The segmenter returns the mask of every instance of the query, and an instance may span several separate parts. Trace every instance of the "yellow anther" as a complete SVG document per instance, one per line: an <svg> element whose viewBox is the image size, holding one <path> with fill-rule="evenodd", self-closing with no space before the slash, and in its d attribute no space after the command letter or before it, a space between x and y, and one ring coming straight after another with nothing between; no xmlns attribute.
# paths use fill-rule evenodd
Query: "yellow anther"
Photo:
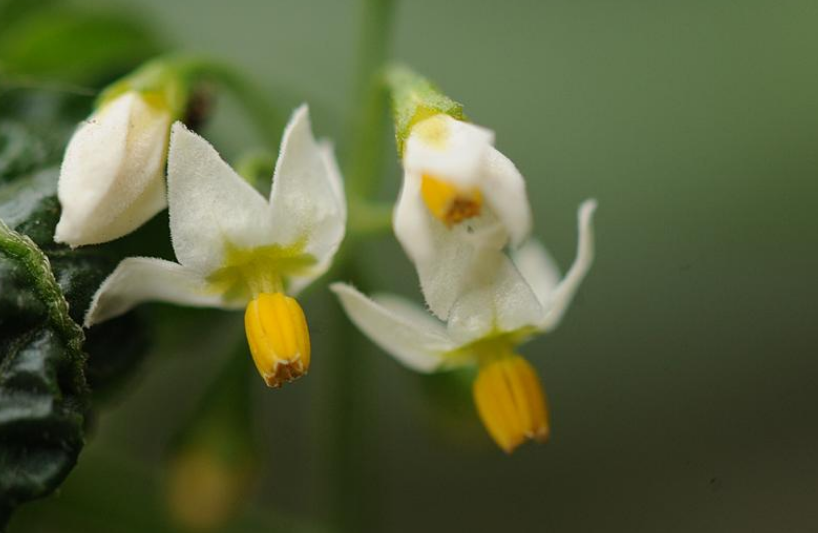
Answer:
<svg viewBox="0 0 818 533"><path fill-rule="evenodd" d="M482 422L493 439L506 453L510 453L527 439L545 442L549 435L549 427L547 407L542 387L534 369L525 359L515 354L495 359L482 367L473 385L473 396Z"/></svg>
<svg viewBox="0 0 818 533"><path fill-rule="evenodd" d="M248 342L256 367L269 387L279 387L283 384L294 380L307 373L310 362L310 339L306 320L303 311L297 301L281 293L262 293L248 304L245 315L245 325Z"/></svg>
<svg viewBox="0 0 818 533"><path fill-rule="evenodd" d="M477 187L460 188L448 182L427 174L423 174L421 184L421 195L425 204L433 216L437 218L449 227L480 214L483 201L481 192Z"/></svg>

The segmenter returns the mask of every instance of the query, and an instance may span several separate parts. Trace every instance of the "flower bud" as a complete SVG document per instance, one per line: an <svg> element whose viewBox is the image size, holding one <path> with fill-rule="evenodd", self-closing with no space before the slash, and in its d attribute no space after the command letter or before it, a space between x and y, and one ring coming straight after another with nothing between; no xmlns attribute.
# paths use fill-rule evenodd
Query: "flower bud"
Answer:
<svg viewBox="0 0 818 533"><path fill-rule="evenodd" d="M256 367L268 386L277 388L306 374L309 368L310 358L310 339L306 320L302 309L296 300L281 293L262 293L248 304L245 315L245 325L248 342Z"/></svg>
<svg viewBox="0 0 818 533"><path fill-rule="evenodd" d="M506 453L510 453L527 439L545 442L549 435L548 413L544 394L539 380L533 367L523 357L512 355L495 359L482 366L473 386L473 396L480 418L492 438Z"/></svg>
<svg viewBox="0 0 818 533"><path fill-rule="evenodd" d="M68 144L59 175L58 196L63 210L55 232L55 241L75 246L101 243L116 239L133 231L167 206L164 176L170 125L183 114L188 98L188 85L176 65L172 61L160 59L148 63L110 86L101 94L94 112L75 132Z"/></svg>
<svg viewBox="0 0 818 533"><path fill-rule="evenodd" d="M58 186L58 196L63 209L55 233L55 241L77 246L107 242L132 232L160 211L166 206L164 171L169 132L172 116L167 108L137 92L126 92L105 104L77 129L69 142L61 168Z"/></svg>

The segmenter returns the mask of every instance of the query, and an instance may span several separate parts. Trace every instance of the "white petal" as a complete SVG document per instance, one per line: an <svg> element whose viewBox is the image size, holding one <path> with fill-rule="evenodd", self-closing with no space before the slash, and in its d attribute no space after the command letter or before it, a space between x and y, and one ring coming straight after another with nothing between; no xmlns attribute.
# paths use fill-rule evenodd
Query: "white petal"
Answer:
<svg viewBox="0 0 818 533"><path fill-rule="evenodd" d="M543 331L550 331L558 325L578 288L588 271L593 261L594 255L594 242L592 218L597 205L595 200L586 200L580 207L578 214L579 235L577 255L571 267L564 278L553 291L547 301L543 302L545 313L538 326Z"/></svg>
<svg viewBox="0 0 818 533"><path fill-rule="evenodd" d="M119 316L142 302L155 301L175 303L189 306L235 308L235 305L223 302L221 295L210 291L205 281L195 273L176 263L154 258L132 257L124 259L98 289L86 314L84 323L85 327Z"/></svg>
<svg viewBox="0 0 818 533"><path fill-rule="evenodd" d="M55 233L55 241L68 243L73 246L106 242L131 233L166 206L164 172L170 117L168 110L158 109L146 103L138 93L128 92L105 105L76 131L69 142L61 168L58 189L58 196L63 209Z"/></svg>
<svg viewBox="0 0 818 533"><path fill-rule="evenodd" d="M302 105L294 113L284 132L279 156L276 166L270 198L275 242L286 246L300 242L306 243L305 252L313 256L318 262L317 268L313 269L312 277L325 271L344 237L346 221L346 207L342 181L331 145L316 142L311 129L308 106Z"/></svg>
<svg viewBox="0 0 818 533"><path fill-rule="evenodd" d="M531 239L518 249L512 251L512 258L517 268L533 290L541 304L545 305L549 302L553 292L560 280L560 273L556 263L544 246L537 240Z"/></svg>
<svg viewBox="0 0 818 533"><path fill-rule="evenodd" d="M487 250L496 251L502 249L506 242L506 235L493 213L488 212L450 228L431 215L420 197L420 176L408 172L404 177L402 190L394 214L394 230L397 238L416 267L425 299L433 313L441 319L445 320L454 301L465 289L473 275L472 271L483 268L473 258Z"/></svg>
<svg viewBox="0 0 818 533"><path fill-rule="evenodd" d="M376 344L406 366L420 372L428 373L441 368L446 364L445 353L453 349L457 346L447 337L443 325L430 319L425 321L420 317L421 309L411 309L410 305L391 296L387 299L381 298L380 303L370 299L349 285L341 283L332 283L331 288L337 295L341 303L352 322Z"/></svg>
<svg viewBox="0 0 818 533"><path fill-rule="evenodd" d="M483 268L472 281L472 286L457 299L451 311L448 323L449 334L457 343L467 343L493 334L516 331L520 329L535 326L543 314L543 309L533 291L507 256L501 252L489 252L480 256L477 261Z"/></svg>
<svg viewBox="0 0 818 533"><path fill-rule="evenodd" d="M419 331L426 331L432 333L441 338L447 338L446 327L444 323L436 318L425 308L412 301L397 295L386 293L376 293L370 297L372 301L390 311L395 315L400 317L407 323L412 325Z"/></svg>
<svg viewBox="0 0 818 533"><path fill-rule="evenodd" d="M517 246L524 240L531 230L531 211L526 192L526 186L523 177L513 163L501 153L492 147L487 152L482 188L485 201L497 216L501 224L508 233L513 246Z"/></svg>
<svg viewBox="0 0 818 533"><path fill-rule="evenodd" d="M204 277L223 266L226 246L245 249L274 243L269 205L261 195L222 160L216 151L206 140L189 130L181 122L176 122L172 128L168 166L168 192L171 235L176 256L181 264L195 271Z"/></svg>
<svg viewBox="0 0 818 533"><path fill-rule="evenodd" d="M407 141L403 159L405 171L420 174L429 174L463 186L476 185L480 179L486 153L493 143L494 134L490 130L468 123L456 120L442 113L420 122L414 126Z"/></svg>

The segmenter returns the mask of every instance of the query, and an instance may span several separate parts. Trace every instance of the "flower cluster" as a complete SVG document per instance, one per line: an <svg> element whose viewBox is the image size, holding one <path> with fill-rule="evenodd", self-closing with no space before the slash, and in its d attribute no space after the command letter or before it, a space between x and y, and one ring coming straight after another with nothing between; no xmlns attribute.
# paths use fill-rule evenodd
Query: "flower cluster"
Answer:
<svg viewBox="0 0 818 533"><path fill-rule="evenodd" d="M330 145L313 137L307 105L297 108L285 129L268 200L230 167L207 141L180 122L188 96L187 81L161 63L149 65L106 91L92 117L78 128L66 151L59 182L62 215L54 239L75 246L104 242L129 234L167 205L176 262L146 257L125 258L98 289L84 319L86 328L114 317L147 300L244 310L248 346L258 371L268 385L275 388L307 373L310 364L311 344L305 314L294 296L328 270L344 238L347 214L343 182ZM393 295L366 296L347 283L330 285L353 322L378 345L411 369L426 373L467 366L480 368L472 389L479 416L496 443L508 453L527 439L545 440L550 432L545 396L533 366L514 352L520 343L557 326L593 259L592 218L596 203L587 200L579 209L579 242L576 260L563 278L543 246L529 237L533 220L523 177L513 163L493 146L494 132L466 121L460 108L422 78L402 72L391 78L399 152L405 175L393 218L394 232L416 269L428 311Z"/></svg>

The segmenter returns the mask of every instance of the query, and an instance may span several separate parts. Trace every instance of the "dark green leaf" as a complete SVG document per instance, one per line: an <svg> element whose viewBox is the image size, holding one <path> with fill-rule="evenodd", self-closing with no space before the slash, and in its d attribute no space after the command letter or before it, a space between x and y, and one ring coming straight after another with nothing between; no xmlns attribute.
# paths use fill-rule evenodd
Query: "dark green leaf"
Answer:
<svg viewBox="0 0 818 533"><path fill-rule="evenodd" d="M69 307L52 272L47 257L30 239L12 230L0 221L0 388L0 501L8 510L21 502L49 494L59 485L74 465L83 443L83 426L88 397L88 391L83 371L86 356L82 351L84 336L81 328L69 317Z"/></svg>
<svg viewBox="0 0 818 533"><path fill-rule="evenodd" d="M0 526L4 510L8 512L19 503L49 494L60 485L75 463L83 444L88 413L89 397L86 377L102 390L109 389L129 374L144 353L147 342L141 322L134 315L127 315L90 331L86 344L79 325L95 291L120 258L110 246L87 247L76 250L54 243L53 234L59 215L59 204L56 197L57 167L39 168L58 159L59 152L52 149L51 142L35 135L30 128L11 121L0 122L6 135L0 149L2 168L6 169L0 181Z"/></svg>

